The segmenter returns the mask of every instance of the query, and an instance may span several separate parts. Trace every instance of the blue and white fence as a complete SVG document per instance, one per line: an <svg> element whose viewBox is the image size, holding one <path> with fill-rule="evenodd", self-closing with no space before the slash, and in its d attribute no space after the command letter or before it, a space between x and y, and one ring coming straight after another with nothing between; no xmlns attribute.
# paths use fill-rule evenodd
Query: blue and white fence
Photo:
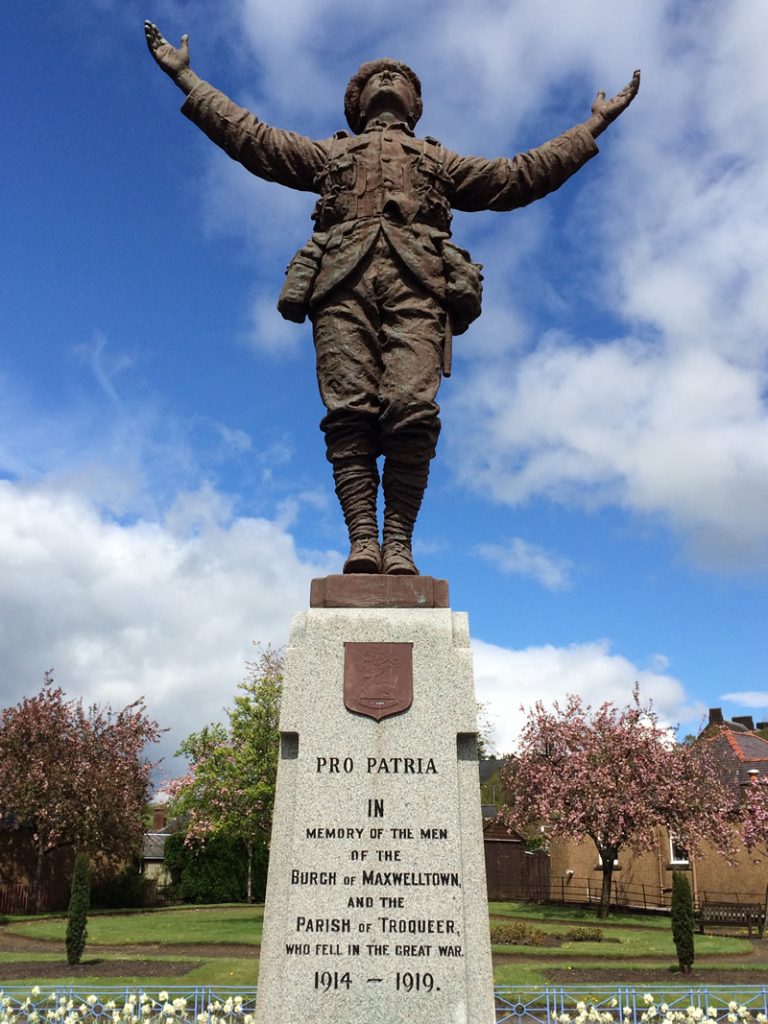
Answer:
<svg viewBox="0 0 768 1024"><path fill-rule="evenodd" d="M698 1024L768 1024L768 987L737 984L725 986L689 987L657 984L645 989L626 986L554 986L530 988L499 986L495 989L496 1024L564 1024L564 1015L579 1024ZM169 987L161 990L151 987L99 987L98 993L84 992L73 986L21 986L0 988L0 1024L255 1024L255 987Z"/></svg>

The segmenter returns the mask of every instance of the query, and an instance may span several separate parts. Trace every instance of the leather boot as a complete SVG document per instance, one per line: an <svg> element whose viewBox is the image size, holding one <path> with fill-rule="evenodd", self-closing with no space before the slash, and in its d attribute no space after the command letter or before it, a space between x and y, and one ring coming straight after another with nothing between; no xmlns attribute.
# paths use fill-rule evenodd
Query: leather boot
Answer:
<svg viewBox="0 0 768 1024"><path fill-rule="evenodd" d="M377 501L379 482L379 476L375 457L360 456L347 458L333 463L335 488L349 533L351 548L343 569L344 574L353 573L377 574L381 572L381 549L378 538Z"/></svg>
<svg viewBox="0 0 768 1024"><path fill-rule="evenodd" d="M414 563L411 546L413 529L427 484L429 468L429 463L408 464L387 458L384 465L383 478L383 488L385 501L383 541L383 573L397 575L419 575L418 570Z"/></svg>

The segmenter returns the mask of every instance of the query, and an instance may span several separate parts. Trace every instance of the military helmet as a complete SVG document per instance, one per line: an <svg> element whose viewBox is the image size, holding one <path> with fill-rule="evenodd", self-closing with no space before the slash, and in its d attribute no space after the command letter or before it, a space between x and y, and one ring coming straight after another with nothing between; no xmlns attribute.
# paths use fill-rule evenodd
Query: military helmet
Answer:
<svg viewBox="0 0 768 1024"><path fill-rule="evenodd" d="M390 58L380 58L363 64L351 79L345 91L344 106L346 119L350 127L356 134L360 132L364 126L365 122L361 116L359 103L361 94L368 80L375 74L387 69L399 72L406 78L413 91L415 100L413 114L410 127L414 126L421 116L423 108L421 96L421 82L415 72L407 65L397 60Z"/></svg>

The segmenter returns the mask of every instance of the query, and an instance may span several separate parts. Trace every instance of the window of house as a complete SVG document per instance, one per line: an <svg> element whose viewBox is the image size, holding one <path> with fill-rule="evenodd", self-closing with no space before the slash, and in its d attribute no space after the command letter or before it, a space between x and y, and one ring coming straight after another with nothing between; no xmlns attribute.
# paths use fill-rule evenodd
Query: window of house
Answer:
<svg viewBox="0 0 768 1024"><path fill-rule="evenodd" d="M603 863L603 859L601 855L598 850L598 863L597 867L602 869ZM616 867L620 864L618 858L613 860L613 866Z"/></svg>
<svg viewBox="0 0 768 1024"><path fill-rule="evenodd" d="M689 865L689 858L688 851L678 841L674 835L670 832L669 837L670 864Z"/></svg>

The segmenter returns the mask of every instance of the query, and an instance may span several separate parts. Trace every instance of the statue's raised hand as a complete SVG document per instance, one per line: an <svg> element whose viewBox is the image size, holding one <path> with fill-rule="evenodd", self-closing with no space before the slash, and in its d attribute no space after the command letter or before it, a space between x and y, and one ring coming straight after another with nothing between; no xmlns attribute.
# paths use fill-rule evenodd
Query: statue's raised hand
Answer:
<svg viewBox="0 0 768 1024"><path fill-rule="evenodd" d="M183 35L179 49L173 46L162 36L157 26L149 21L145 21L144 28L147 44L150 52L160 67L171 77L175 80L181 72L189 67L189 54L188 35Z"/></svg>
<svg viewBox="0 0 768 1024"><path fill-rule="evenodd" d="M599 91L592 106L592 115L586 123L595 137L607 128L609 124L617 118L633 100L638 91L640 83L640 71L635 69L631 81L618 93L612 99L606 100L604 91Z"/></svg>

